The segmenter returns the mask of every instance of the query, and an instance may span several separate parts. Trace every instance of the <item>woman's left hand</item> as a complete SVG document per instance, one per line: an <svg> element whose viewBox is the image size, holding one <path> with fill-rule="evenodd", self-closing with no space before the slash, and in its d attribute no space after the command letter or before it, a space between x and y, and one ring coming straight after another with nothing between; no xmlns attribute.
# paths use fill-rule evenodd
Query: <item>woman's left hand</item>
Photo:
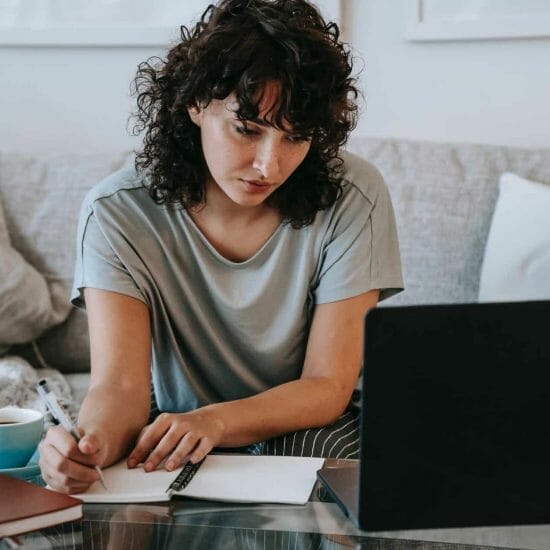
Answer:
<svg viewBox="0 0 550 550"><path fill-rule="evenodd" d="M144 470L149 471L155 470L162 461L166 458L165 469L171 471L181 466L187 457L193 463L199 462L216 446L220 443L223 433L223 423L217 414L205 408L186 413L163 413L158 416L153 423L146 426L139 435L136 445L128 457L127 462L128 467L132 468L144 462Z"/></svg>

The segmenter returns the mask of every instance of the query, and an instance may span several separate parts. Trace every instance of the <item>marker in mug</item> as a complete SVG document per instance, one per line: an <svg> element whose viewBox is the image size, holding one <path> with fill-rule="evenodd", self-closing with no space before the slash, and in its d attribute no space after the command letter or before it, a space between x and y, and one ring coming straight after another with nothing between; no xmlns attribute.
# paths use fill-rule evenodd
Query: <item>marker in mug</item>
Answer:
<svg viewBox="0 0 550 550"><path fill-rule="evenodd" d="M75 438L77 442L80 441L80 436L77 431L76 428L67 415L65 411L58 401L54 393L49 388L46 380L41 380L37 386L37 390L40 396L44 401L49 411L52 415L55 421L59 424ZM100 477L100 481L104 489L108 491L103 474L99 466L97 465L94 467Z"/></svg>

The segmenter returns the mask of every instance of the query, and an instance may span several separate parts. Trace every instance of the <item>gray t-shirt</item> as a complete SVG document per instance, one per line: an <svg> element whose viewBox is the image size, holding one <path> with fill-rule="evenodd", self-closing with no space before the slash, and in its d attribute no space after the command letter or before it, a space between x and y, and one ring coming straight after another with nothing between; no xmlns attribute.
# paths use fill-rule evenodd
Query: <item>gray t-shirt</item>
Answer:
<svg viewBox="0 0 550 550"><path fill-rule="evenodd" d="M84 308L83 288L89 287L111 291L134 297L147 305L150 310L152 331L152 376L159 410L185 412L209 403L243 398L300 377L314 305L349 298L372 289L381 289L381 299L400 291L403 286L395 221L389 193L379 172L364 159L345 153L345 174L342 197L330 208L318 213L312 225L296 230L282 223L261 249L246 262L232 262L220 255L200 231L184 209L155 204L133 168L125 168L102 181L87 194L80 215L72 302Z"/></svg>

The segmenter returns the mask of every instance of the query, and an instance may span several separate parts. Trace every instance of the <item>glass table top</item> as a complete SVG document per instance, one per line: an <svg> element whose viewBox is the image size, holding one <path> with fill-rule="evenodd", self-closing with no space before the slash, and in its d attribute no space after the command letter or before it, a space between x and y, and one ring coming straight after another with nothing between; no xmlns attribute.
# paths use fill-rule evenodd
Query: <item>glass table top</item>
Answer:
<svg viewBox="0 0 550 550"><path fill-rule="evenodd" d="M80 520L29 533L18 538L25 549L157 549L236 549L335 550L340 549L407 550L480 550L494 548L509 548L538 550L550 548L550 525L420 530L422 531L366 532L358 530L333 501L321 485L317 482L309 502L303 506L260 504L256 505L212 502L175 497L168 503L148 504L84 504L84 517ZM0 541L0 550L11 548L7 541Z"/></svg>

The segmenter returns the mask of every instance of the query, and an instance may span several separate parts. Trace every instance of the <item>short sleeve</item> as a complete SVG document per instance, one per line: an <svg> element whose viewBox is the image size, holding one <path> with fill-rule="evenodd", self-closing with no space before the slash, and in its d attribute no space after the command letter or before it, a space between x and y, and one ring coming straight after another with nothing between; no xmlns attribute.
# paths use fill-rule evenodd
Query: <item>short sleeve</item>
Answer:
<svg viewBox="0 0 550 550"><path fill-rule="evenodd" d="M380 300L384 300L404 289L397 232L394 212L389 192L381 175L374 167L368 164L360 178L368 180L358 183L348 181L346 190L335 211L330 232L323 250L323 259L316 291L316 303L325 303L349 298L374 289L380 289Z"/></svg>
<svg viewBox="0 0 550 550"><path fill-rule="evenodd" d="M102 229L99 225L93 212L84 206L82 210L77 239L77 248L74 280L71 296L71 302L78 307L85 308L84 291L86 287L110 291L130 296L147 303L147 301L127 269L110 245Z"/></svg>

